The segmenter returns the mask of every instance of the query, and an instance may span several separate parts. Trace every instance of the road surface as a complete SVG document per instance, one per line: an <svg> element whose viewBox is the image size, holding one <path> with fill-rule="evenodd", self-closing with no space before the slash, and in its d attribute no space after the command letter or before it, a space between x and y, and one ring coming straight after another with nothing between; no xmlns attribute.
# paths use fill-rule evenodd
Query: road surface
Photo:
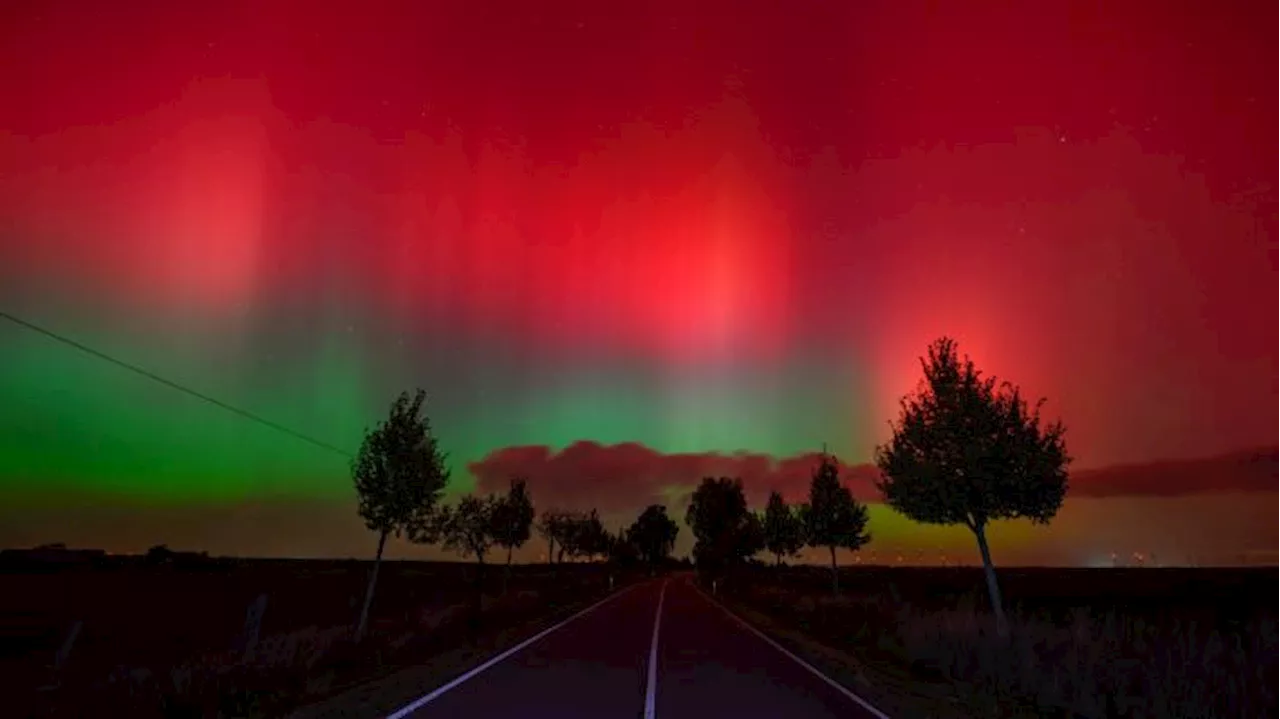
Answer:
<svg viewBox="0 0 1280 719"><path fill-rule="evenodd" d="M488 661L439 688L424 687L423 696L391 715L390 719L430 719L438 717L464 717L478 719L548 718L563 719L701 719L708 717L753 717L888 719L881 712L740 621L700 592L687 575L647 582L621 591L570 619Z"/></svg>

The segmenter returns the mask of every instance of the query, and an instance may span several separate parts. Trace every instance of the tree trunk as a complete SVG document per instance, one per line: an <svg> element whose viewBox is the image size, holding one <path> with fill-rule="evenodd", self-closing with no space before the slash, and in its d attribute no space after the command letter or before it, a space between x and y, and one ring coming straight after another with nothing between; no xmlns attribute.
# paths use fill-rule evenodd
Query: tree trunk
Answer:
<svg viewBox="0 0 1280 719"><path fill-rule="evenodd" d="M371 573L356 630L355 639L358 642L362 640L366 630L368 617L378 575L381 560L389 531L383 531L380 535L374 566Z"/></svg>
<svg viewBox="0 0 1280 719"><path fill-rule="evenodd" d="M502 594L505 595L508 589L508 584L512 569L512 561L513 547L508 546L505 571L503 579L502 590Z"/></svg>
<svg viewBox="0 0 1280 719"><path fill-rule="evenodd" d="M831 560L833 594L838 595L839 593L838 570L836 555L836 549L834 545L830 545L829 548Z"/></svg>
<svg viewBox="0 0 1280 719"><path fill-rule="evenodd" d="M996 618L998 635L1003 638L1008 637L1008 626L1002 603L1002 600L985 533L985 524L979 524L972 528L976 535L983 563L984 572L989 596Z"/></svg>
<svg viewBox="0 0 1280 719"><path fill-rule="evenodd" d="M775 562L775 567L781 567L781 562L782 554L780 553L776 553L775 556L776 557Z"/></svg>
<svg viewBox="0 0 1280 719"><path fill-rule="evenodd" d="M468 641L474 643L478 638L482 620L485 565L484 553L473 549L477 560L477 569L475 578L471 612L468 621Z"/></svg>
<svg viewBox="0 0 1280 719"><path fill-rule="evenodd" d="M554 565L555 561L555 557L556 543L554 538L549 538L548 565Z"/></svg>
<svg viewBox="0 0 1280 719"><path fill-rule="evenodd" d="M485 554L482 552L476 552L477 564L478 562L475 586L475 593L477 612L482 604L482 598L484 593L486 569Z"/></svg>

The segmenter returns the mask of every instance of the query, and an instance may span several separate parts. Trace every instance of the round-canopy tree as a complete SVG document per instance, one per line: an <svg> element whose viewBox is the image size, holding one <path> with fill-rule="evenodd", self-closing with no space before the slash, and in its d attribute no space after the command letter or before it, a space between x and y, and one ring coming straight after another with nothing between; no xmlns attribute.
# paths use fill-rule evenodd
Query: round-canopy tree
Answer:
<svg viewBox="0 0 1280 719"><path fill-rule="evenodd" d="M624 536L638 551L642 557L650 566L651 571L666 563L673 549L679 530L675 521L668 516L665 505L648 505L626 531Z"/></svg>
<svg viewBox="0 0 1280 719"><path fill-rule="evenodd" d="M964 525L974 533L982 557L987 586L1001 635L1008 631L985 529L994 520L1023 518L1046 525L1061 507L1067 488L1067 455L1061 421L1041 427L1040 409L1043 399L1030 408L1017 387L982 375L968 356L960 360L954 340L944 337L934 342L921 362L925 378L916 392L903 398L891 441L876 449L876 462L883 478L878 485L890 507L919 522L943 525Z"/></svg>
<svg viewBox="0 0 1280 719"><path fill-rule="evenodd" d="M741 479L724 477L705 477L693 493L686 512L685 522L690 527L695 538L693 555L700 574L711 576L727 567L739 564L764 548L763 530L757 517L748 508Z"/></svg>
<svg viewBox="0 0 1280 719"><path fill-rule="evenodd" d="M828 549L831 563L833 593L839 594L838 570L836 548L843 548L856 551L867 544L872 537L867 530L868 516L866 507L855 499L849 489L840 483L838 463L825 450L811 480L809 503L801 507L799 514L808 546L817 548L824 547Z"/></svg>
<svg viewBox="0 0 1280 719"><path fill-rule="evenodd" d="M784 557L793 557L805 546L805 536L803 520L796 508L786 504L781 494L773 490L769 497L763 521L763 528L766 549L775 556L775 565L780 567Z"/></svg>
<svg viewBox="0 0 1280 719"><path fill-rule="evenodd" d="M506 591L511 574L513 550L524 545L530 539L535 510L527 486L527 480L521 477L511 478L509 490L506 495L499 498L491 516L493 539L497 545L507 550L505 571L503 581L503 595Z"/></svg>
<svg viewBox="0 0 1280 719"><path fill-rule="evenodd" d="M352 473L358 497L358 512L368 528L379 535L377 550L356 630L356 639L363 638L385 544L389 535L407 533L430 517L449 478L449 471L428 417L424 414L425 391L418 389L415 394L401 393L391 406L387 419L366 433L358 454L352 462Z"/></svg>

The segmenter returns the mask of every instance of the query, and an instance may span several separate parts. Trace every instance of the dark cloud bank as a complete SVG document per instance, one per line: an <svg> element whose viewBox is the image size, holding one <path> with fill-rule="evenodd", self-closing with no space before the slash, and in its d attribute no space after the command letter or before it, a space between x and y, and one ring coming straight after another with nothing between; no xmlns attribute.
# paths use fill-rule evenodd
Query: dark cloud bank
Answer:
<svg viewBox="0 0 1280 719"><path fill-rule="evenodd" d="M771 490L777 490L791 502L805 497L810 477L819 459L817 452L782 458L752 453L682 453L666 454L637 443L606 445L580 440L558 451L544 445L516 446L499 449L468 466L481 492L502 491L513 476L526 477L540 505L567 508L597 508L606 513L631 511L651 503L668 503L687 494L701 477L709 476L741 477L751 503L761 505ZM1277 448L1271 447L1194 460L1164 461L1071 471L1069 497L1172 496L1222 492L1265 492L1277 490ZM872 464L841 464L844 481L861 501L878 502L882 498L874 483L880 474Z"/></svg>
<svg viewBox="0 0 1280 719"><path fill-rule="evenodd" d="M218 554L249 556L319 557L367 557L375 540L357 517L352 500L276 497L222 504L160 506L123 497L42 495L0 504L0 547L20 547L55 541L133 553L157 543ZM611 527L630 521L643 505L654 502L671 505L682 520L688 493L702 475L739 476L744 480L752 506L762 507L770 489L777 489L793 502L805 496L816 453L779 459L760 454L665 454L638 444L604 445L583 441L558 451L542 446L504 448L471 465L481 491L502 491L511 475L527 475L538 508L599 509ZM1278 451L1275 447L1198 460L1145 463L1072 472L1068 501L1085 498L1164 497L1276 492ZM843 467L846 483L864 501L879 502L873 466L863 464ZM400 558L439 558L447 554L395 540L390 555ZM1275 534L1274 517L1270 523L1246 529L1257 534L1235 543L1243 548L1263 544ZM543 543L535 540L524 553L524 559L536 559ZM688 533L682 530L680 551L687 551Z"/></svg>

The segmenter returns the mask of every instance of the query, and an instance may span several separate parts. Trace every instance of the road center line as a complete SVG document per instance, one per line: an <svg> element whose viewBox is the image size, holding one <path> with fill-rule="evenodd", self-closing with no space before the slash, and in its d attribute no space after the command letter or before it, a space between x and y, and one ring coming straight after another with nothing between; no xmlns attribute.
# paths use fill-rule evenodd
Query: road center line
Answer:
<svg viewBox="0 0 1280 719"><path fill-rule="evenodd" d="M656 690L659 637L660 623L666 588L669 580L664 580L659 596L654 622L647 669L647 682L644 712L644 719L654 719L656 712Z"/></svg>
<svg viewBox="0 0 1280 719"><path fill-rule="evenodd" d="M733 612L720 602L709 596L695 585L690 585L707 601L720 609L738 624L801 666L813 675L839 692L877 719L890 719L887 715L837 681L831 678L808 662L798 656Z"/></svg>
<svg viewBox="0 0 1280 719"><path fill-rule="evenodd" d="M546 629L493 657L454 679L404 706L387 716L386 719L403 719L447 692L530 645L610 601L631 591L641 585L635 584L615 592L564 620Z"/></svg>

